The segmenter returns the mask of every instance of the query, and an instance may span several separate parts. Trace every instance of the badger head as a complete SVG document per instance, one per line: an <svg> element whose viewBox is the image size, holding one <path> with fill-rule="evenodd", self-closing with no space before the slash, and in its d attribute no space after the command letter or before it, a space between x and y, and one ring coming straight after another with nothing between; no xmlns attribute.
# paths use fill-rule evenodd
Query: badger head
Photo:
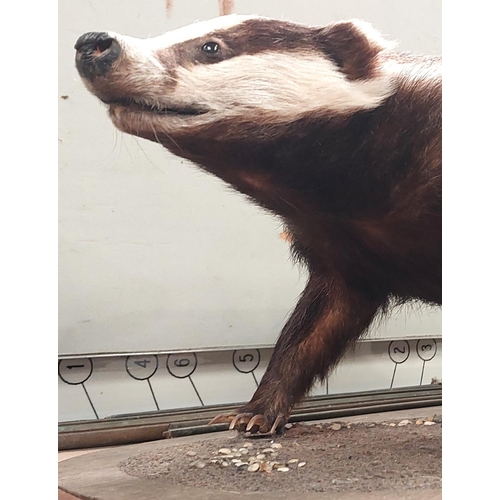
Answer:
<svg viewBox="0 0 500 500"><path fill-rule="evenodd" d="M231 15L197 23L148 39L138 39L110 32L83 34L76 43L76 65L88 89L108 105L112 122L122 131L159 142L171 148L184 138L203 137L231 138L259 136L259 140L285 133L290 124L307 117L327 117L347 115L379 106L392 92L391 77L383 68L379 54L390 46L370 25L359 21L341 22L324 27L316 27L252 16Z"/></svg>

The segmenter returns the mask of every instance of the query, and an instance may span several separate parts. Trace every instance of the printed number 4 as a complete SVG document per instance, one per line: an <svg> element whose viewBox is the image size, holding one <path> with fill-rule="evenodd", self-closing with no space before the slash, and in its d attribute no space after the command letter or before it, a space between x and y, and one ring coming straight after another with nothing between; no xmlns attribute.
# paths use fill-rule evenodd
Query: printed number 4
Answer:
<svg viewBox="0 0 500 500"><path fill-rule="evenodd" d="M146 368L148 363L149 363L152 361L150 360L145 359L141 361L134 361L135 364L143 368Z"/></svg>

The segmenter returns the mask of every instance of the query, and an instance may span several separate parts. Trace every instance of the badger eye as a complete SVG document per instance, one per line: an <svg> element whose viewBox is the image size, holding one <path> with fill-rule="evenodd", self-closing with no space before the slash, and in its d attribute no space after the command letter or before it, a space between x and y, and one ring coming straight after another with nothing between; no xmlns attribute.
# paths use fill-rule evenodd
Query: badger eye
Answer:
<svg viewBox="0 0 500 500"><path fill-rule="evenodd" d="M212 41L208 42L206 42L201 48L204 53L208 55L213 55L219 53L221 49L220 45L216 42Z"/></svg>

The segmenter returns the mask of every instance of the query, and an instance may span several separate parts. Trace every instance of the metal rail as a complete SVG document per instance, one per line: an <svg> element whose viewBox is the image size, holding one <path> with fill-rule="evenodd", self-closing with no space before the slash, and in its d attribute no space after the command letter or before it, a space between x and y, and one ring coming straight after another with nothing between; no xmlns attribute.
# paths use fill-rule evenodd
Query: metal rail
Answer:
<svg viewBox="0 0 500 500"><path fill-rule="evenodd" d="M228 424L206 425L215 415L235 411L241 405L215 405L204 407L170 411L160 411L112 416L104 419L59 423L59 450L128 444L182 436L221 431L228 429ZM430 385L398 389L352 393L345 395L322 396L307 399L293 410L289 422L295 422L334 418L396 410L437 406L442 405L442 390L440 385Z"/></svg>

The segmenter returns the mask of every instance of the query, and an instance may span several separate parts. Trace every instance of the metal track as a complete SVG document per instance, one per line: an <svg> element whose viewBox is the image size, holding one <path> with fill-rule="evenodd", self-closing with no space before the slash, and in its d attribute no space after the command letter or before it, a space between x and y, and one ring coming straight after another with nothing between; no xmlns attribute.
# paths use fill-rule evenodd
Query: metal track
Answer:
<svg viewBox="0 0 500 500"><path fill-rule="evenodd" d="M241 405L215 405L199 408L112 416L104 419L72 422L63 422L59 424L59 450L128 444L189 435L220 431L228 429L228 424L206 425L215 415L235 411ZM442 392L440 384L415 387L332 396L323 396L307 399L293 410L289 422L295 422L334 418L388 411L436 406L442 405Z"/></svg>

